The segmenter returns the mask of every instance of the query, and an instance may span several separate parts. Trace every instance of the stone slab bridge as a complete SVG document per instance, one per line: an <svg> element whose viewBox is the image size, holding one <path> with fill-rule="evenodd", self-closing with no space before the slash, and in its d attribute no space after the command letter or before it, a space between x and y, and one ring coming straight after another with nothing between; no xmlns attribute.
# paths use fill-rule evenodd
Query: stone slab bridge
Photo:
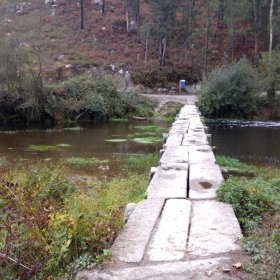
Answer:
<svg viewBox="0 0 280 280"><path fill-rule="evenodd" d="M112 252L113 260L109 267L92 271L83 271L78 274L77 279L97 280L168 279L172 280L189 279L245 279L242 272L232 266L238 262L242 256L239 240L242 236L239 224L231 206L217 201L216 190L224 179L219 167L215 162L215 157L211 147L208 142L208 136L205 132L206 128L195 105L185 105L181 110L169 132L162 150L162 155L158 168L152 168L151 180L147 190L146 199L140 202L135 208L124 227L112 246Z"/></svg>

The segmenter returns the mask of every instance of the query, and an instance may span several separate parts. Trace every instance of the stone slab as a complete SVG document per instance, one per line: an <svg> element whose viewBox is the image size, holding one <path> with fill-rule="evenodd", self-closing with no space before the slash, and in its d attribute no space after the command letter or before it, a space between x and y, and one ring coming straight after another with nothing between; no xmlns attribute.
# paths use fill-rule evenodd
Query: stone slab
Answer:
<svg viewBox="0 0 280 280"><path fill-rule="evenodd" d="M91 271L83 271L78 273L77 280L149 280L206 280L210 279L219 280L234 280L247 279L231 273L225 273L221 271L221 267L232 267L232 264L240 261L240 257L229 257L224 257L210 258L199 260L184 261L161 263L156 263L140 266L136 266L117 269L115 268L102 269ZM206 274L207 271L212 271L213 273L210 278Z"/></svg>
<svg viewBox="0 0 280 280"><path fill-rule="evenodd" d="M166 148L168 146L179 146L181 145L183 140L183 135L185 134L182 133L178 134L170 134L167 139L164 145L162 146Z"/></svg>
<svg viewBox="0 0 280 280"><path fill-rule="evenodd" d="M188 166L189 158L189 147L187 146L167 146L166 150L165 151L160 160L160 165L177 164Z"/></svg>
<svg viewBox="0 0 280 280"><path fill-rule="evenodd" d="M211 147L208 145L197 145L195 146L189 146L189 162L190 164L203 163L215 163L215 157Z"/></svg>
<svg viewBox="0 0 280 280"><path fill-rule="evenodd" d="M216 191L220 185L223 181L223 176L220 169L218 165L214 164L208 164L203 163L201 164L196 164L190 165L189 174L189 199L212 199L217 198Z"/></svg>
<svg viewBox="0 0 280 280"><path fill-rule="evenodd" d="M182 144L183 146L198 145L206 145L208 144L207 137L205 134L185 134L183 139Z"/></svg>
<svg viewBox="0 0 280 280"><path fill-rule="evenodd" d="M167 200L159 222L147 252L148 256L148 260L153 261L169 261L180 260L184 258L188 234L191 203L189 200L183 199L170 199Z"/></svg>
<svg viewBox="0 0 280 280"><path fill-rule="evenodd" d="M165 168L163 167L158 167L158 169L150 183L147 190L147 199L154 198L186 198L187 194L187 184L188 170Z"/></svg>
<svg viewBox="0 0 280 280"><path fill-rule="evenodd" d="M191 256L196 256L203 257L236 251L241 249L237 239L242 238L241 230L239 224L232 208L230 205L212 200L205 201L192 201L192 212L191 225L188 246L188 251Z"/></svg>
<svg viewBox="0 0 280 280"><path fill-rule="evenodd" d="M186 124L176 125L172 126L172 127L169 132L169 134L187 133L189 125L187 122Z"/></svg>
<svg viewBox="0 0 280 280"><path fill-rule="evenodd" d="M122 232L118 236L113 244L111 248L113 257L121 261L131 263L138 263L142 261L146 247L149 241L152 232L154 228L158 218L162 210L165 200L163 199L148 199L140 202L136 207L132 213L128 221L125 225Z"/></svg>

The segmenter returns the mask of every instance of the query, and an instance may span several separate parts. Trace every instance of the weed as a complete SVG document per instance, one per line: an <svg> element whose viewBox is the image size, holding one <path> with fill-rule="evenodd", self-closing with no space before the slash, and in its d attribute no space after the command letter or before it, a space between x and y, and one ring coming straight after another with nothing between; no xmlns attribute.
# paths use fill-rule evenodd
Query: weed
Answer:
<svg viewBox="0 0 280 280"><path fill-rule="evenodd" d="M87 168L96 167L98 164L103 163L105 162L95 158L90 158L72 157L68 157L70 158L66 158L64 161L65 164L79 169L83 168Z"/></svg>

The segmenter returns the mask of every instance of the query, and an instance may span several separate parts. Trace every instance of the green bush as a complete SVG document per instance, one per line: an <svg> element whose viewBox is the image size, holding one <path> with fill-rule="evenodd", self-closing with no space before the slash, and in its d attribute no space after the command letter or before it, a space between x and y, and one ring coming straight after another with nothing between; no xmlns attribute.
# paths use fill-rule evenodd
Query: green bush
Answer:
<svg viewBox="0 0 280 280"><path fill-rule="evenodd" d="M58 86L49 86L47 89L47 100L44 109L45 114L52 119L64 119L79 120L85 118L95 120L106 119L116 117L120 118L135 115L146 117L152 117L154 112L155 102L149 99L134 93L117 91L111 80L103 77L102 79L96 76L89 76L85 75L72 78Z"/></svg>
<svg viewBox="0 0 280 280"><path fill-rule="evenodd" d="M273 213L278 209L280 209L280 194L280 179L265 181L259 178L251 179L251 180L244 178L237 178L231 177L222 184L218 190L218 198L222 201L228 203L232 205L242 228L247 233L254 228L254 227L262 222L263 215L266 213Z"/></svg>
<svg viewBox="0 0 280 280"><path fill-rule="evenodd" d="M11 37L10 38L1 40L0 45L0 114L0 122L27 122L40 120L42 111L42 106L45 99L43 92L43 85L40 71L31 70L31 59L28 48L22 45L18 39Z"/></svg>
<svg viewBox="0 0 280 280"><path fill-rule="evenodd" d="M260 88L258 80L258 74L252 66L245 60L242 60L237 63L226 67L217 69L210 73L208 77L204 79L202 83L198 101L198 105L203 115L209 118L246 118L254 114L256 110L256 104L259 91Z"/></svg>
<svg viewBox="0 0 280 280"><path fill-rule="evenodd" d="M141 84L147 87L153 88L158 87L163 87L169 84L170 83L177 83L180 79L184 79L188 81L190 83L194 83L198 81L200 77L199 73L196 71L192 69L186 68L172 68L161 70L163 69L156 68L154 69L146 70L135 73L132 77L133 82L136 84Z"/></svg>

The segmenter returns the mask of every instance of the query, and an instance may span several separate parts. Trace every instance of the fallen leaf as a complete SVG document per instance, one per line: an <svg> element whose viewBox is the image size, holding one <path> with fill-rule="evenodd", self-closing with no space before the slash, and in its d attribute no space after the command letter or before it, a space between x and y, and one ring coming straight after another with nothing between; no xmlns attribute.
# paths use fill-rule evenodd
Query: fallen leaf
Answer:
<svg viewBox="0 0 280 280"><path fill-rule="evenodd" d="M206 271L205 274L206 276L211 277L211 276L213 273L213 271Z"/></svg>
<svg viewBox="0 0 280 280"><path fill-rule="evenodd" d="M232 270L231 269L226 267L222 267L221 270L226 273L228 273Z"/></svg>
<svg viewBox="0 0 280 280"><path fill-rule="evenodd" d="M243 264L239 262L234 264L233 263L233 267L235 267L236 269L240 269L244 266L241 265Z"/></svg>

